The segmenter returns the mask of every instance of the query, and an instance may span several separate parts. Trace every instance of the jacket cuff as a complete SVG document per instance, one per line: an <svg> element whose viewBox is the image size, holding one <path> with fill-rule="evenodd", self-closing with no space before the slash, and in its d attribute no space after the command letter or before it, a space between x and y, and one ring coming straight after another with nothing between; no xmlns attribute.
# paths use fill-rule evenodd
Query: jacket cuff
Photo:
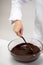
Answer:
<svg viewBox="0 0 43 65"><path fill-rule="evenodd" d="M22 17L10 17L9 20L10 23L12 24L16 22L16 20L22 20Z"/></svg>

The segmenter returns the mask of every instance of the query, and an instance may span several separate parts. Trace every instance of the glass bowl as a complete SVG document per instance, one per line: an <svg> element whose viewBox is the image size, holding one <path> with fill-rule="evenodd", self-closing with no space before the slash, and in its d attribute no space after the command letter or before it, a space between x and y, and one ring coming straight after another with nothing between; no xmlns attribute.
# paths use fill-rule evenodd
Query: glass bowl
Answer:
<svg viewBox="0 0 43 65"><path fill-rule="evenodd" d="M42 50L42 44L39 40L31 38L28 38L27 43L30 43L38 47L40 50L38 53L29 55L17 55L11 52L12 48L13 48L17 45L22 44L20 43L24 43L24 40L22 38L18 38L18 39L13 40L9 42L8 47L8 49L15 60L22 62L31 62L39 58L41 50ZM19 52L18 51L18 53L19 53Z"/></svg>

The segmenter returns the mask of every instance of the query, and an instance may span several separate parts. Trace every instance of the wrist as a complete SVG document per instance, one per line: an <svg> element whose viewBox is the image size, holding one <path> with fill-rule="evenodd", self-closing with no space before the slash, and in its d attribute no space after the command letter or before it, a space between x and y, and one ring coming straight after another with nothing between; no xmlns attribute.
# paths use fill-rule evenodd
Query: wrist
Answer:
<svg viewBox="0 0 43 65"><path fill-rule="evenodd" d="M12 25L13 26L16 24L20 24L21 23L22 25L21 20L13 20L15 21L11 21L13 22Z"/></svg>
<svg viewBox="0 0 43 65"><path fill-rule="evenodd" d="M21 20L15 20L11 22L13 23L12 24L16 23L17 22L21 22Z"/></svg>

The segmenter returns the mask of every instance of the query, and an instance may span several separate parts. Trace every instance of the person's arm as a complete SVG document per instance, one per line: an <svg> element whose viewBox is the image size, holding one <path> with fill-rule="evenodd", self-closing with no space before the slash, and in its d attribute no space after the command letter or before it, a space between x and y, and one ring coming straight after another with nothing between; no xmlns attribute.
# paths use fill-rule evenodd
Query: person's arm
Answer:
<svg viewBox="0 0 43 65"><path fill-rule="evenodd" d="M14 23L14 21L19 20L23 19L22 18L22 11L21 13L22 3L23 3L22 0L11 0L11 9L10 18L9 19L11 23Z"/></svg>
<svg viewBox="0 0 43 65"><path fill-rule="evenodd" d="M21 21L22 19L22 14L21 10L23 2L23 0L11 0L11 12L9 20L10 20L11 24L15 24L13 26L13 31L19 36L21 36L23 33L23 26Z"/></svg>

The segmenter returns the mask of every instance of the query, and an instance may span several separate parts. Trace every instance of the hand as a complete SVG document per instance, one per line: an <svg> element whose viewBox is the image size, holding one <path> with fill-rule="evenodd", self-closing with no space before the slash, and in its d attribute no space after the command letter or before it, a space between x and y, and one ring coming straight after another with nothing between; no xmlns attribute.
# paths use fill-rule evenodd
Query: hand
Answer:
<svg viewBox="0 0 43 65"><path fill-rule="evenodd" d="M23 26L21 21L19 20L18 20L14 23L13 30L18 36L22 36L23 32Z"/></svg>

